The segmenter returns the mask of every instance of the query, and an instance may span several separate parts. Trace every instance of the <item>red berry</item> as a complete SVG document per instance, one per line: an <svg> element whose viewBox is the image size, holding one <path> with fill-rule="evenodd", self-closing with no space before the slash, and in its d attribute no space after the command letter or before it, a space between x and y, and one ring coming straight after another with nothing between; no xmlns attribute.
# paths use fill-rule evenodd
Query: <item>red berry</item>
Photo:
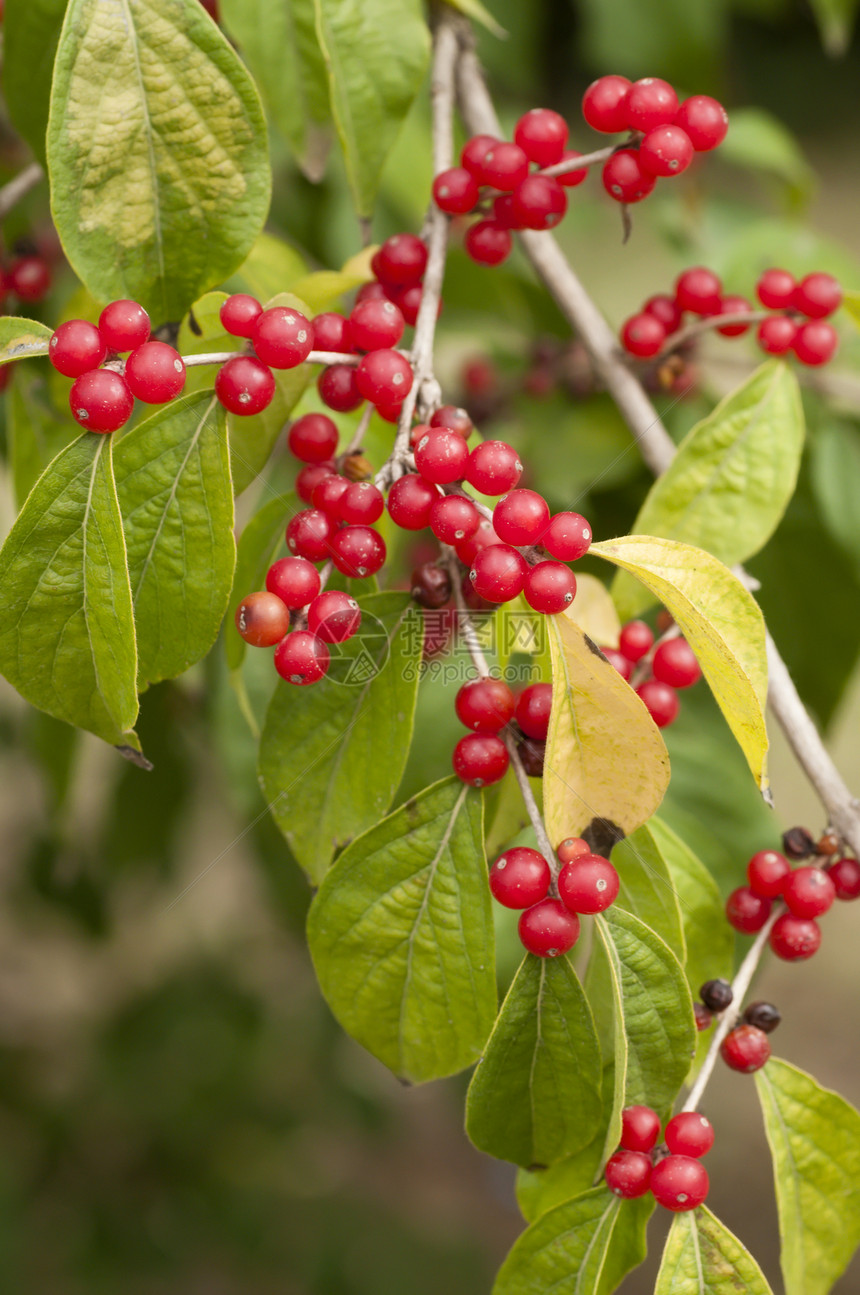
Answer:
<svg viewBox="0 0 860 1295"><path fill-rule="evenodd" d="M828 867L828 874L835 887L836 899L848 901L860 898L860 863L854 858L840 858Z"/></svg>
<svg viewBox="0 0 860 1295"><path fill-rule="evenodd" d="M125 377L132 394L139 399L147 403L159 404L167 402L180 394L184 387L186 379L186 370L182 358L174 348L160 341L150 341L131 352L126 362Z"/></svg>
<svg viewBox="0 0 860 1295"><path fill-rule="evenodd" d="M532 490L524 489L515 489L502 497L495 506L493 513L493 525L496 532L503 541L516 546L538 543L550 521L549 507L543 497Z"/></svg>
<svg viewBox="0 0 860 1295"><path fill-rule="evenodd" d="M320 593L320 576L315 566L304 557L285 557L275 561L269 569L266 576L266 589L279 597L288 608L297 609L305 607Z"/></svg>
<svg viewBox="0 0 860 1295"><path fill-rule="evenodd" d="M336 524L328 514L318 509L311 508L300 511L291 518L286 529L286 541L291 553L301 556L313 562L325 560L330 554L330 542L336 530Z"/></svg>
<svg viewBox="0 0 860 1295"><path fill-rule="evenodd" d="M722 104L708 95L696 95L687 99L681 104L675 117L675 123L685 130L696 152L709 151L717 147L725 137L728 129L728 115Z"/></svg>
<svg viewBox="0 0 860 1295"><path fill-rule="evenodd" d="M478 732L497 733L510 722L514 714L514 696L506 683L499 679L489 677L470 680L459 689L454 703L458 718L466 727Z"/></svg>
<svg viewBox="0 0 860 1295"><path fill-rule="evenodd" d="M11 264L6 272L6 287L22 301L29 302L37 302L46 296L51 286L52 278L49 265L39 256L32 255L22 257Z"/></svg>
<svg viewBox="0 0 860 1295"><path fill-rule="evenodd" d="M614 153L604 164L602 171L602 182L607 193L617 201L629 204L641 201L651 193L656 183L656 178L644 170L639 160L638 151L627 149L623 149Z"/></svg>
<svg viewBox="0 0 860 1295"><path fill-rule="evenodd" d="M579 837L566 838L556 849L557 856L562 864L568 863L584 855L592 853L590 847L584 839Z"/></svg>
<svg viewBox="0 0 860 1295"><path fill-rule="evenodd" d="M674 119L678 109L677 95L673 87L663 80L649 77L641 79L633 83L627 93L624 105L629 128L645 132L649 132L657 127L670 124Z"/></svg>
<svg viewBox="0 0 860 1295"><path fill-rule="evenodd" d="M626 319L621 331L621 339L624 349L630 354L638 358L649 358L658 354L662 348L666 338L666 331L662 323L653 314L643 312Z"/></svg>
<svg viewBox="0 0 860 1295"><path fill-rule="evenodd" d="M553 110L540 108L534 108L525 113L516 124L514 132L515 143L526 155L528 160L540 167L548 167L560 161L570 132L565 119Z"/></svg>
<svg viewBox="0 0 860 1295"><path fill-rule="evenodd" d="M622 1199L633 1199L643 1196L649 1189L652 1172L651 1158L644 1153L622 1149L614 1153L607 1162L604 1171L604 1176L608 1189Z"/></svg>
<svg viewBox="0 0 860 1295"><path fill-rule="evenodd" d="M820 319L830 315L838 309L842 301L842 290L837 280L831 275L821 272L806 275L796 286L791 303L794 308L809 318Z"/></svg>
<svg viewBox="0 0 860 1295"><path fill-rule="evenodd" d="M499 142L495 137L487 135L478 135L469 139L463 147L460 158L461 164L473 177L479 185L484 184L483 173L483 160L487 152Z"/></svg>
<svg viewBox="0 0 860 1295"><path fill-rule="evenodd" d="M537 683L526 686L519 694L516 701L515 718L520 728L526 736L539 741L545 741L548 734L552 697L552 685L547 683Z"/></svg>
<svg viewBox="0 0 860 1295"><path fill-rule="evenodd" d="M492 894L497 901L506 907L514 909L525 909L543 900L547 895L551 880L551 872L547 860L536 850L526 847L515 847L508 850L493 863L489 871L489 885Z"/></svg>
<svg viewBox="0 0 860 1295"><path fill-rule="evenodd" d="M617 871L608 859L596 854L586 854L564 865L559 874L558 881L559 896L565 905L572 911L582 914L595 914L604 912L617 898L620 887L620 881Z"/></svg>
<svg viewBox="0 0 860 1295"><path fill-rule="evenodd" d="M688 168L694 156L694 149L689 137L679 125L666 124L654 128L647 133L641 143L639 151L641 165L645 171L659 177L670 177L680 174Z"/></svg>
<svg viewBox="0 0 860 1295"><path fill-rule="evenodd" d="M493 266L503 263L512 250L512 240L509 232L493 221L484 219L473 224L466 232L464 243L465 249L470 258L478 264Z"/></svg>
<svg viewBox="0 0 860 1295"><path fill-rule="evenodd" d="M324 312L313 317L312 324L314 335L314 345L317 350L331 352L348 353L353 350L353 344L349 321L341 314L334 312Z"/></svg>
<svg viewBox="0 0 860 1295"><path fill-rule="evenodd" d="M357 408L362 402L363 396L357 385L355 368L351 365L337 364L328 367L320 374L317 384L319 395L326 406L338 412L349 412Z"/></svg>
<svg viewBox="0 0 860 1295"><path fill-rule="evenodd" d="M652 315L662 323L667 335L673 333L681 326L683 313L674 298L663 294L658 294L648 299L642 308L643 313Z"/></svg>
<svg viewBox="0 0 860 1295"><path fill-rule="evenodd" d="M675 689L664 683L654 680L647 680L636 688L636 692L645 705L655 724L660 728L671 725L675 720L679 712L680 706Z"/></svg>
<svg viewBox="0 0 860 1295"><path fill-rule="evenodd" d="M634 620L627 623L622 627L619 637L619 650L629 661L636 663L649 652L654 642L654 636L649 626L641 620Z"/></svg>
<svg viewBox="0 0 860 1295"><path fill-rule="evenodd" d="M483 182L501 191L512 191L529 175L529 159L525 152L515 143L498 141L489 148L482 159L482 170Z"/></svg>
<svg viewBox="0 0 860 1295"><path fill-rule="evenodd" d="M463 496L451 495L435 499L430 512L430 527L436 537L444 543L456 545L468 538L476 532L481 522L481 516L473 504Z"/></svg>
<svg viewBox="0 0 860 1295"><path fill-rule="evenodd" d="M568 202L563 186L554 178L537 174L526 176L513 191L512 211L519 225L527 229L538 230L549 230L558 225L566 213Z"/></svg>
<svg viewBox="0 0 860 1295"><path fill-rule="evenodd" d="M766 1033L757 1027L747 1024L741 1024L727 1034L720 1047L722 1058L731 1069L744 1073L752 1073L764 1066L771 1054L770 1044Z"/></svg>
<svg viewBox="0 0 860 1295"><path fill-rule="evenodd" d="M370 525L381 517L385 503L383 493L370 481L351 482L340 497L339 506L339 516L342 521L348 524Z"/></svg>
<svg viewBox="0 0 860 1295"><path fill-rule="evenodd" d="M732 315L748 313L752 310L752 304L742 296L729 294L722 298L718 315ZM750 323L735 323L718 327L715 331L724 336L733 337L745 334L750 327Z"/></svg>
<svg viewBox="0 0 860 1295"><path fill-rule="evenodd" d="M295 481L295 488L299 497L308 504L312 503L313 491L320 480L329 475L333 475L335 470L333 462L329 461L324 463L307 465L298 472Z"/></svg>
<svg viewBox="0 0 860 1295"><path fill-rule="evenodd" d="M499 543L478 552L473 561L469 575L473 587L480 596L493 603L504 603L514 598L522 591L529 569L528 563L517 550L503 543Z"/></svg>
<svg viewBox="0 0 860 1295"><path fill-rule="evenodd" d="M794 293L797 285L793 276L787 271L777 268L772 268L762 273L757 284L756 291L759 299L764 306L773 309L786 309L792 306Z"/></svg>
<svg viewBox="0 0 860 1295"><path fill-rule="evenodd" d="M718 277L705 267L694 267L680 274L675 284L676 300L680 308L702 316L711 316L719 313L721 305L722 286Z"/></svg>
<svg viewBox="0 0 860 1295"><path fill-rule="evenodd" d="M809 366L818 366L828 362L836 351L838 344L838 336L834 328L827 321L816 319L800 326L795 335L792 345L798 360Z"/></svg>
<svg viewBox="0 0 860 1295"><path fill-rule="evenodd" d="M63 375L74 378L97 368L106 359L107 351L103 338L95 325L83 320L69 320L58 327L51 337L49 345L49 359L54 368Z"/></svg>
<svg viewBox="0 0 860 1295"><path fill-rule="evenodd" d="M560 562L550 561L542 561L531 567L526 577L523 591L527 602L535 610L544 614L552 614L562 611L573 602L576 592L576 578L570 568Z"/></svg>
<svg viewBox="0 0 860 1295"><path fill-rule="evenodd" d="M786 878L782 891L782 896L791 914L798 918L814 918L822 915L830 909L836 897L835 885L828 872L816 867L806 866L797 869Z"/></svg>
<svg viewBox="0 0 860 1295"><path fill-rule="evenodd" d="M376 256L376 275L385 285L408 286L421 280L425 271L427 260L427 248L420 238L410 233L399 233L387 239L380 247Z"/></svg>
<svg viewBox="0 0 860 1295"><path fill-rule="evenodd" d="M260 360L273 368L282 369L293 368L304 362L313 348L314 340L313 328L309 320L297 310L285 307L274 307L263 311L254 324L252 338L254 349Z"/></svg>
<svg viewBox="0 0 860 1295"><path fill-rule="evenodd" d="M752 934L762 930L771 913L772 901L756 894L746 885L734 890L729 896L726 903L726 912L727 920L733 928L744 934Z"/></svg>
<svg viewBox="0 0 860 1295"><path fill-rule="evenodd" d="M99 330L108 349L122 353L129 352L149 340L151 328L148 314L138 303L124 298L106 305L99 318Z"/></svg>
<svg viewBox="0 0 860 1295"><path fill-rule="evenodd" d="M712 1025L713 1019L712 1013L700 1002L694 1002L693 1007L696 1028L698 1032L702 1032L707 1029Z"/></svg>
<svg viewBox="0 0 860 1295"><path fill-rule="evenodd" d="M780 896L786 881L791 872L791 866L787 858L776 850L763 850L755 853L750 859L747 866L747 874L750 891L762 898L772 899Z"/></svg>
<svg viewBox="0 0 860 1295"><path fill-rule="evenodd" d="M576 561L588 551L593 535L590 525L587 520L578 513L570 512L561 512L552 517L541 538L542 547L554 557L564 561Z"/></svg>
<svg viewBox="0 0 860 1295"><path fill-rule="evenodd" d="M412 326L416 325L423 295L423 284L417 284L397 291L396 303L400 309L406 324ZM442 305L441 298L437 310L437 318L441 313Z"/></svg>
<svg viewBox="0 0 860 1295"><path fill-rule="evenodd" d="M651 1176L650 1188L658 1204L673 1212L684 1212L695 1209L705 1201L709 1190L709 1179L707 1171L698 1159L682 1155L670 1155L654 1165Z"/></svg>
<svg viewBox="0 0 860 1295"><path fill-rule="evenodd" d="M792 347L798 331L798 326L791 319L784 315L776 315L761 321L757 333L757 338L760 348L768 354L779 355L787 353Z"/></svg>
<svg viewBox="0 0 860 1295"><path fill-rule="evenodd" d="M695 684L701 676L701 669L695 655L687 642L681 636L661 642L656 649L652 659L652 672L655 679L674 688L686 688Z"/></svg>
<svg viewBox="0 0 860 1295"><path fill-rule="evenodd" d="M633 1105L622 1109L622 1126L619 1142L623 1149L642 1153L651 1151L656 1144L660 1133L660 1118L652 1108L644 1105Z"/></svg>
<svg viewBox="0 0 860 1295"><path fill-rule="evenodd" d="M221 306L219 313L221 323L227 333L234 336L245 338L250 338L253 332L254 324L263 311L263 307L258 300L249 294L240 293L231 295Z"/></svg>
<svg viewBox="0 0 860 1295"><path fill-rule="evenodd" d="M435 411L430 420L430 427L444 427L456 432L467 440L474 429L471 419L465 409L451 405L444 405Z"/></svg>
<svg viewBox="0 0 860 1295"><path fill-rule="evenodd" d="M392 287L388 287L377 281L372 281L363 284L357 291L355 299L355 305L365 301L378 300L390 300L389 292L396 290ZM375 255L372 259L371 264L373 267L377 258Z"/></svg>
<svg viewBox="0 0 860 1295"><path fill-rule="evenodd" d="M411 389L413 378L413 372L408 360L398 352L387 348L371 351L363 357L355 371L355 383L361 395L375 405L393 404L402 401Z"/></svg>
<svg viewBox="0 0 860 1295"><path fill-rule="evenodd" d="M247 595L236 609L235 616L236 627L241 637L250 645L256 647L270 647L278 643L289 632L290 620L289 609L277 595L268 591L259 591Z"/></svg>
<svg viewBox="0 0 860 1295"><path fill-rule="evenodd" d="M585 121L594 129L603 133L617 133L628 129L629 123L626 108L626 97L632 83L626 78L618 75L606 75L594 81L588 88L583 96L582 109Z"/></svg>
<svg viewBox="0 0 860 1295"><path fill-rule="evenodd" d="M546 898L524 911L518 921L518 931L521 941L528 952L540 957L557 957L569 951L576 943L580 934L580 923L578 917L568 911L559 899Z"/></svg>
<svg viewBox="0 0 860 1295"><path fill-rule="evenodd" d="M133 411L134 399L125 379L119 374L109 369L95 369L80 375L72 385L69 398L72 415L79 424L89 431L103 433L116 431L125 424Z"/></svg>
<svg viewBox="0 0 860 1295"><path fill-rule="evenodd" d="M472 534L457 542L455 546L458 558L467 566L471 565L477 553L486 548L501 543L490 522L485 519L481 519L477 528Z"/></svg>
<svg viewBox="0 0 860 1295"><path fill-rule="evenodd" d="M564 187L575 187L587 180L588 172L588 167L567 170L558 174L555 178ZM576 162L583 154L575 149L565 149L562 155L561 162L568 163Z"/></svg>
<svg viewBox="0 0 860 1295"><path fill-rule="evenodd" d="M665 1141L670 1153L697 1158L705 1156L712 1147L714 1140L714 1132L713 1127L707 1118L695 1111L686 1111L676 1115L667 1123L665 1131Z"/></svg>
<svg viewBox="0 0 860 1295"><path fill-rule="evenodd" d="M470 454L466 468L466 481L480 493L491 496L496 496L504 494L516 485L521 475L523 467L514 449L502 441L485 441L476 447Z"/></svg>
<svg viewBox="0 0 860 1295"><path fill-rule="evenodd" d="M433 196L439 209L449 214L465 214L473 210L480 197L478 184L470 172L465 167L453 167L438 174L433 183Z"/></svg>
<svg viewBox="0 0 860 1295"><path fill-rule="evenodd" d="M781 959L788 961L804 960L814 955L820 946L821 938L821 931L815 919L797 917L789 912L780 916L774 924L769 937L771 948Z"/></svg>
<svg viewBox="0 0 860 1295"><path fill-rule="evenodd" d="M629 681L632 675L633 667L633 663L619 651L610 647L602 647L601 651L608 661L625 680Z"/></svg>
<svg viewBox="0 0 860 1295"><path fill-rule="evenodd" d="M431 509L434 503L439 497L439 491L433 485L417 474L407 474L394 483L389 491L387 504L389 513L396 524L404 530L419 530L429 525Z"/></svg>
<svg viewBox="0 0 860 1295"><path fill-rule="evenodd" d="M509 756L504 743L496 734L470 733L459 740L454 749L452 760L454 771L461 780L474 787L481 787L493 784L501 779L508 768Z"/></svg>
<svg viewBox="0 0 860 1295"><path fill-rule="evenodd" d="M371 527L363 525L349 525L337 532L333 537L329 546L329 552L335 566L341 573L354 578L365 578L376 574L383 566L386 556L386 547L382 536Z"/></svg>
<svg viewBox="0 0 860 1295"><path fill-rule="evenodd" d="M300 417L290 426L288 434L288 445L291 452L300 461L310 463L320 463L330 459L336 453L339 437L338 430L334 422L326 415L319 413L309 413Z"/></svg>
<svg viewBox="0 0 860 1295"><path fill-rule="evenodd" d="M341 501L349 485L347 479L335 473L326 473L313 488L311 496L312 507L327 513L336 520L340 520L340 507Z"/></svg>
<svg viewBox="0 0 860 1295"><path fill-rule="evenodd" d="M505 193L498 196L493 200L492 213L492 220L495 225L505 230L519 230L525 227L515 210L513 194Z"/></svg>
<svg viewBox="0 0 860 1295"><path fill-rule="evenodd" d="M415 447L415 460L419 473L429 482L440 484L449 484L462 479L469 456L469 451L463 437L456 432L445 428L427 429L427 431Z"/></svg>
<svg viewBox="0 0 860 1295"><path fill-rule="evenodd" d="M330 654L326 644L309 631L294 631L283 638L276 648L274 656L275 667L278 674L289 683L300 686L315 683L327 673L330 663Z"/></svg>
<svg viewBox="0 0 860 1295"><path fill-rule="evenodd" d="M313 599L308 609L308 629L326 643L342 642L353 636L357 631L361 623L361 611L356 600L344 592L335 590L326 590Z"/></svg>
<svg viewBox="0 0 860 1295"><path fill-rule="evenodd" d="M226 362L220 369L215 380L215 392L220 402L229 412L244 416L260 413L270 404L275 392L275 381L271 370L257 358L250 356L238 356Z"/></svg>
<svg viewBox="0 0 860 1295"><path fill-rule="evenodd" d="M389 300L358 302L354 307L349 318L349 327L355 347L361 350L369 351L395 347L404 332L405 322L399 307Z"/></svg>

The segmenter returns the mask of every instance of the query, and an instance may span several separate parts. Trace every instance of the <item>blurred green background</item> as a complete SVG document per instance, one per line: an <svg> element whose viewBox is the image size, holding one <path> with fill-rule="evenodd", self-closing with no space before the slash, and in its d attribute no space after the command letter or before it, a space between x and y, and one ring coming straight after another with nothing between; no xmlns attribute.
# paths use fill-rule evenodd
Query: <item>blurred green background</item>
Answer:
<svg viewBox="0 0 860 1295"><path fill-rule="evenodd" d="M154 772L127 767L109 750L28 709L4 683L0 689L0 1288L16 1295L379 1295L483 1292L521 1224L513 1197L513 1171L473 1151L462 1132L463 1079L406 1090L336 1028L317 992L301 932L310 894L258 795L252 739L229 685L220 647L202 667L143 696L139 731ZM633 238L622 249L619 215L594 178L573 193L561 240L614 325L693 262L718 269L730 290L751 295L758 272L774 262L797 272L827 268L860 290L858 129L860 49L850 38L849 4L833 0L491 0L509 39L479 38L506 126L527 106L550 105L568 116L575 147L594 146L577 108L584 85L601 72L667 76L684 92L714 92L734 116L725 148L635 210ZM622 423L594 386L580 350L518 256L496 273L476 269L456 250L450 259L438 365L449 398L468 403L486 431L513 439L551 503L584 510L601 538L627 530L649 483ZM842 317L843 348L829 375L806 389L810 438L798 495L769 547L751 564L774 635L853 786L860 786L860 505L860 340ZM675 772L665 815L699 852L726 892L739 882L747 856L796 822L823 829L819 807L774 731L774 815L759 802L718 713L698 688L668 738ZM774 1050L860 1102L856 1025L860 906L836 905L812 965L765 967L757 990L784 1011ZM750 1081L720 1070L705 1105L717 1128L710 1205L753 1249L778 1292L778 1245L768 1156ZM338 160L317 188L299 176L273 133L276 186L271 225L313 264L339 266L360 244ZM387 170L374 238L420 224L430 180L427 95L412 112ZM748 342L708 342L680 390L656 394L674 435L680 436L756 363ZM449 700L428 683L418 705L430 734L415 747L401 795L446 772L457 726ZM24 236L50 241L43 188L4 222L7 245ZM248 691L259 704L273 684L269 661L246 664ZM2 167L11 175L26 156L3 126ZM502 922L500 976L509 976L515 954L510 925ZM622 1288L631 1295L654 1288L651 1262ZM5 469L0 508L4 532L14 511ZM836 1288L845 1294L860 1288L858 1263ZM62 274L50 321L74 283ZM281 457L270 470L274 485L291 469ZM240 501L246 518L260 494L254 487ZM664 1221L656 1219L651 1250L658 1253Z"/></svg>

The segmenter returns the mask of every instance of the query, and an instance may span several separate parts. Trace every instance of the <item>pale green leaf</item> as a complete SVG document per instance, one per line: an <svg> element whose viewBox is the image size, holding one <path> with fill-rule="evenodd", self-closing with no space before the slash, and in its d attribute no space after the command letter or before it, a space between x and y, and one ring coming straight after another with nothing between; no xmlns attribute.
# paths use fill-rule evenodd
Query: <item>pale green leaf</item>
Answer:
<svg viewBox="0 0 860 1295"><path fill-rule="evenodd" d="M815 187L815 176L795 136L772 114L761 108L734 108L731 113L729 131L720 148L721 159L751 171L757 175L770 175L787 185L790 192L797 200L807 199Z"/></svg>
<svg viewBox="0 0 860 1295"><path fill-rule="evenodd" d="M810 463L811 479L819 514L833 538L845 552L851 556L860 571L860 428L856 424L834 420L825 422L811 444Z"/></svg>
<svg viewBox="0 0 860 1295"><path fill-rule="evenodd" d="M858 0L810 0L812 10L819 28L822 44L827 53L834 57L845 56L850 45L857 14Z"/></svg>
<svg viewBox="0 0 860 1295"><path fill-rule="evenodd" d="M473 1063L482 1050L495 1018L496 997L492 918L482 840L482 795L452 777L424 791L356 840L330 870L311 906L307 925L310 950L323 993L343 1028L398 1075L416 1083L454 1073Z"/></svg>
<svg viewBox="0 0 860 1295"><path fill-rule="evenodd" d="M255 87L233 48L196 0L70 0L57 53L47 143L54 220L68 258L85 285L101 301L127 296L141 302L158 322L179 319L194 299L238 268L261 228L269 207L270 181L265 124Z"/></svg>
<svg viewBox="0 0 860 1295"><path fill-rule="evenodd" d="M492 14L480 0L447 0L447 3L467 16L482 25L495 36L502 38L507 37L507 32L496 20Z"/></svg>
<svg viewBox="0 0 860 1295"><path fill-rule="evenodd" d="M625 911L632 913L664 940L683 965L686 955L686 944L683 930L680 905L674 882L653 831L654 817L613 848L611 859L619 875L620 885L618 902Z"/></svg>
<svg viewBox="0 0 860 1295"><path fill-rule="evenodd" d="M17 364L6 401L6 428L8 451L16 499L20 508L33 485L51 460L73 439L80 434L80 429L69 414L65 419L55 411L45 397L46 377L43 365L25 361Z"/></svg>
<svg viewBox="0 0 860 1295"><path fill-rule="evenodd" d="M300 254L282 239L264 231L257 238L243 263L224 285L230 292L248 292L264 304L277 294L291 289L293 284L306 273L306 266Z"/></svg>
<svg viewBox="0 0 860 1295"><path fill-rule="evenodd" d="M68 0L6 0L3 18L3 90L12 123L30 146L40 162L45 165L45 139L48 121L53 65Z"/></svg>
<svg viewBox="0 0 860 1295"><path fill-rule="evenodd" d="M526 1221L531 1223L549 1210L586 1192L594 1183L599 1171L605 1133L601 1129L598 1136L581 1151L556 1162L548 1167L534 1170L518 1169L515 1186L518 1205Z"/></svg>
<svg viewBox="0 0 860 1295"><path fill-rule="evenodd" d="M676 1214L667 1237L654 1295L741 1295L772 1295L771 1289L754 1258L743 1245L704 1205L695 1210Z"/></svg>
<svg viewBox="0 0 860 1295"><path fill-rule="evenodd" d="M53 330L42 323L16 316L0 317L0 365L21 359L48 354L50 338Z"/></svg>

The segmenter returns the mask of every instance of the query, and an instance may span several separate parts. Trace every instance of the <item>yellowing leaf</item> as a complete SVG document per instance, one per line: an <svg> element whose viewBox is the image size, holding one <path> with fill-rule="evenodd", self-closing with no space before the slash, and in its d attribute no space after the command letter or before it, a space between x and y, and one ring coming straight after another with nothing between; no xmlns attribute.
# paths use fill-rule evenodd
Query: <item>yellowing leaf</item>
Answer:
<svg viewBox="0 0 860 1295"><path fill-rule="evenodd" d="M669 760L663 740L640 699L572 619L572 613L546 617L553 665L553 698L545 761L544 784L545 819L550 841L554 844L593 825L602 839L608 834L607 850L611 841L630 834L657 810L669 783Z"/></svg>
<svg viewBox="0 0 860 1295"><path fill-rule="evenodd" d="M860 291L846 291L843 296L843 306L852 322L857 328L860 328Z"/></svg>
<svg viewBox="0 0 860 1295"><path fill-rule="evenodd" d="M767 691L767 669L764 620L758 605L738 578L709 553L682 542L635 535L592 544L591 552L634 574L671 612L694 651L716 699L763 793L767 788L766 757L768 742L764 714Z"/></svg>
<svg viewBox="0 0 860 1295"><path fill-rule="evenodd" d="M572 617L585 634L601 647L617 647L621 624L613 599L606 587L600 580L589 574L577 574L577 586L575 600L572 610Z"/></svg>

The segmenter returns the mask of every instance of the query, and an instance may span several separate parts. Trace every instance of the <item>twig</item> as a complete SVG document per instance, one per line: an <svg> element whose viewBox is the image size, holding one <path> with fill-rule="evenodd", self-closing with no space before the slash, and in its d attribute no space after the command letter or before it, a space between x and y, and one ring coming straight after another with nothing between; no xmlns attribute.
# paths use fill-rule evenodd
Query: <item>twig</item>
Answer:
<svg viewBox="0 0 860 1295"><path fill-rule="evenodd" d="M707 332L734 325L759 323L771 317L774 312L762 310L758 311L735 312L722 315L707 316L685 326L668 335L658 356L654 357L655 361L661 359L675 351L686 343Z"/></svg>
<svg viewBox="0 0 860 1295"><path fill-rule="evenodd" d="M353 366L357 365L362 357L355 353L342 353L322 351L311 351L307 357L306 363L328 365L340 364ZM226 352L192 354L182 357L186 367L214 364L222 364L234 358L247 354L243 349Z"/></svg>
<svg viewBox="0 0 860 1295"><path fill-rule="evenodd" d="M608 160L622 145L614 144L576 158L567 159L548 167L541 169L538 174L548 177L554 177L587 168L591 166Z"/></svg>
<svg viewBox="0 0 860 1295"><path fill-rule="evenodd" d="M17 203L22 198L42 180L44 173L40 164L33 162L0 189L0 220L2 220Z"/></svg>

